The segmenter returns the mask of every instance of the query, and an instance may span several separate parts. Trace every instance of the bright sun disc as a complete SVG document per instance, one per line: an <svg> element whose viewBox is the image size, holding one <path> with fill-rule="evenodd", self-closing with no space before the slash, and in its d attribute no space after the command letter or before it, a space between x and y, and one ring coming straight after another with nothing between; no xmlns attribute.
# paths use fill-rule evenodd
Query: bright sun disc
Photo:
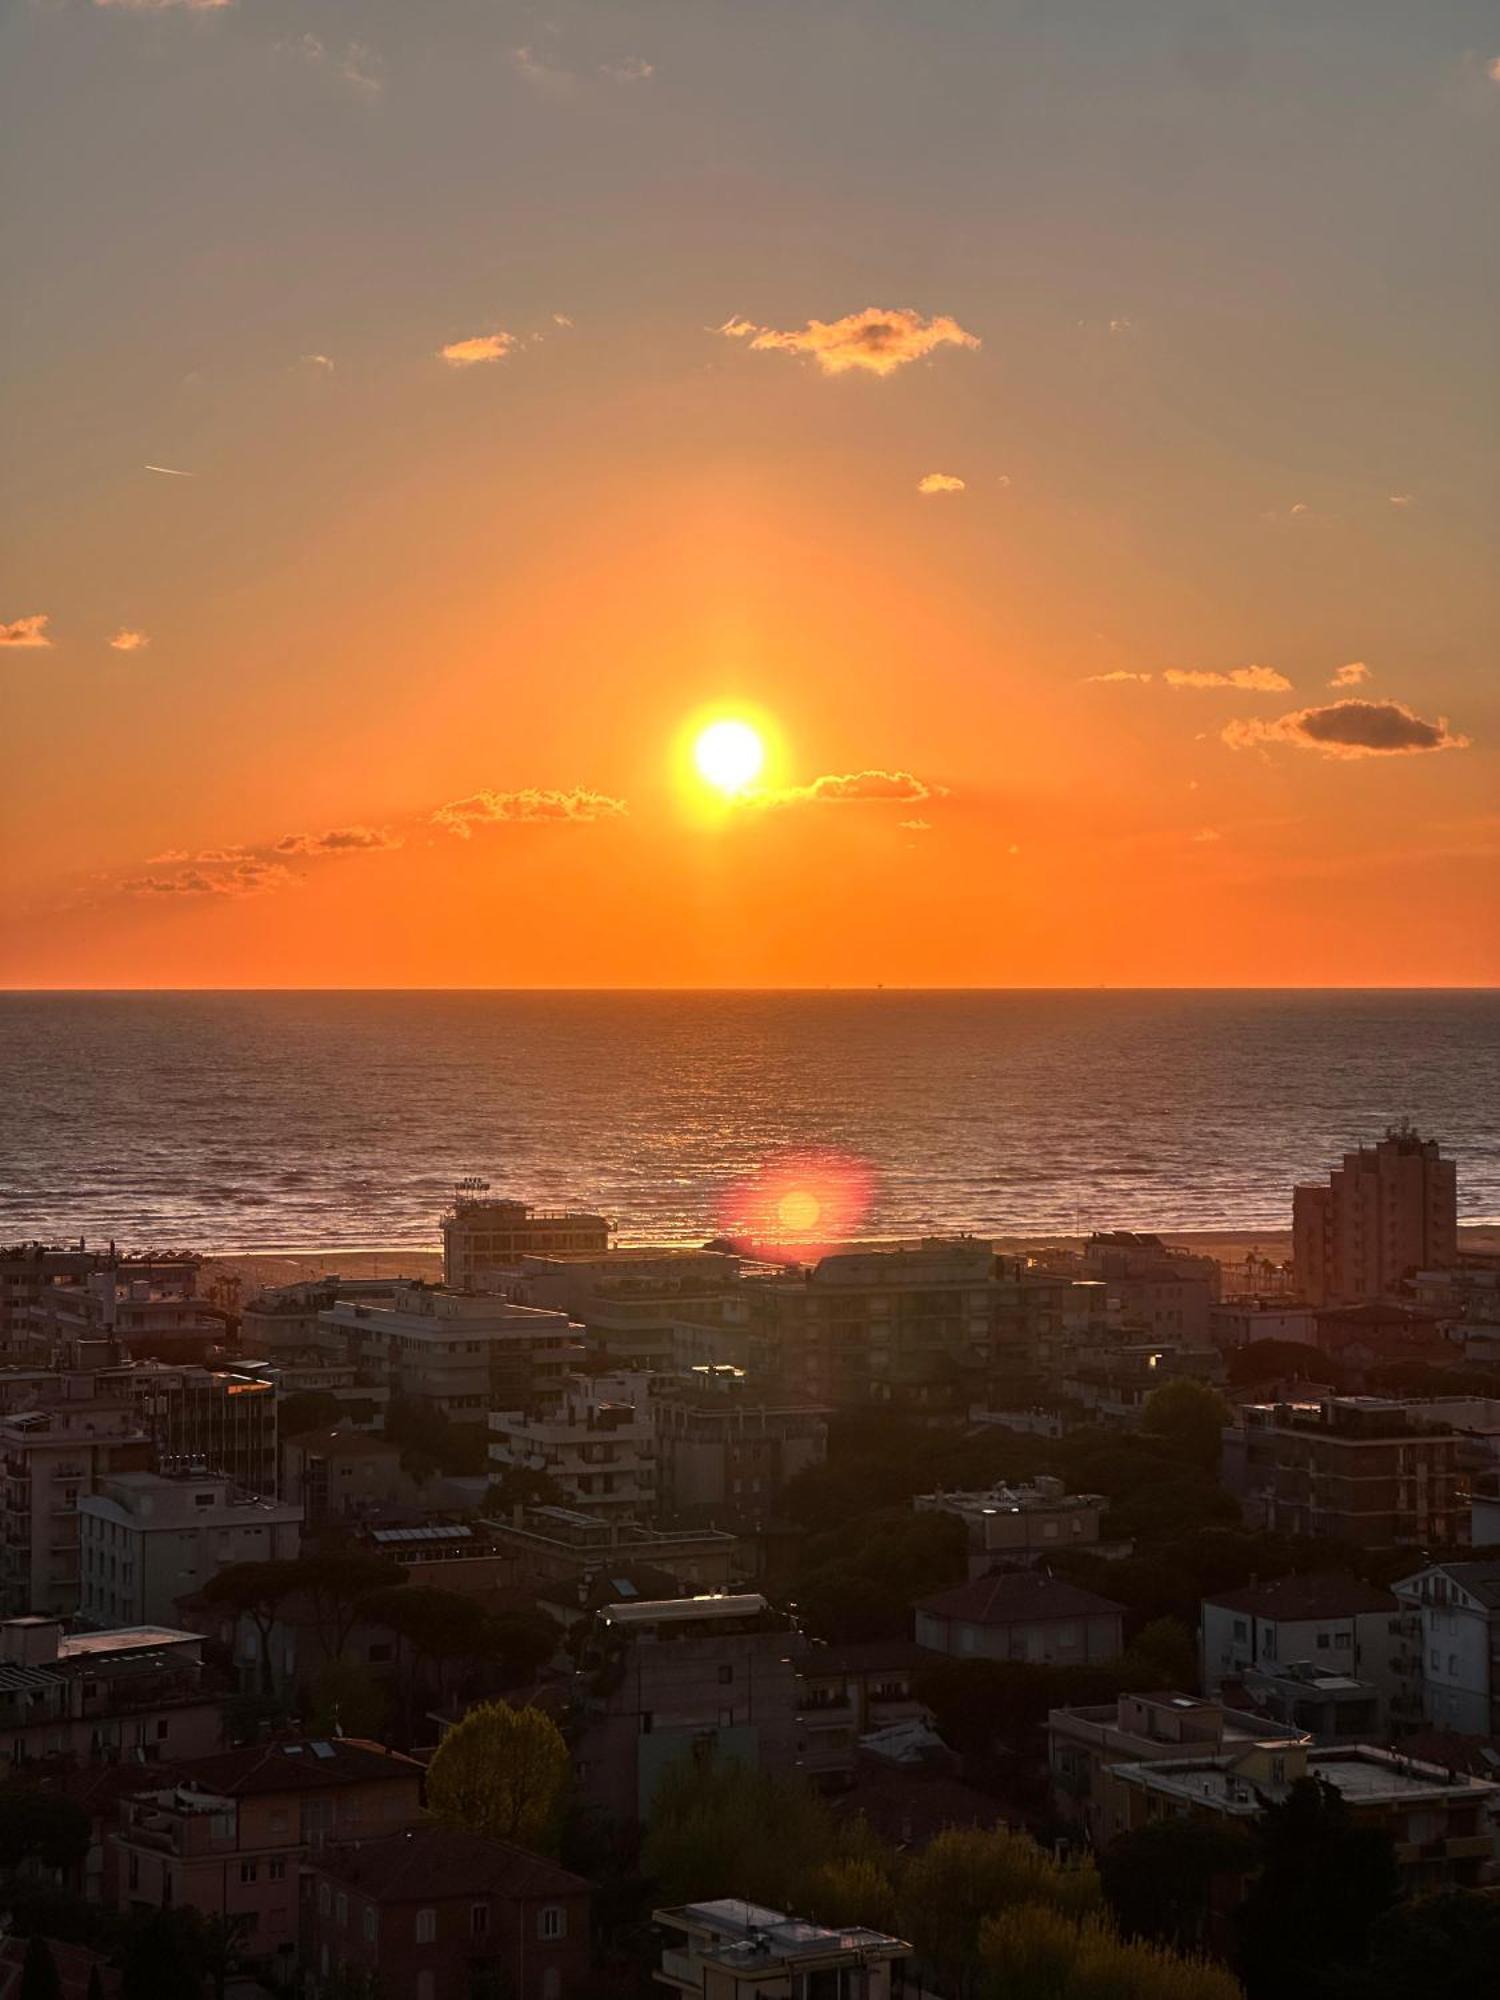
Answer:
<svg viewBox="0 0 1500 2000"><path fill-rule="evenodd" d="M693 746L694 765L704 781L728 797L746 790L759 775L765 762L765 748L759 733L749 724L740 720L722 720L712 724L699 734Z"/></svg>

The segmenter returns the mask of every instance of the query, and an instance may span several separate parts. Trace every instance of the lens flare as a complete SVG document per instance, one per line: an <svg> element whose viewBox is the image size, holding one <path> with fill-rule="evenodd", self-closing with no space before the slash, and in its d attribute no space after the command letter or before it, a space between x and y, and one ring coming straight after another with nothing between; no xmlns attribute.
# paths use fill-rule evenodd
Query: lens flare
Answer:
<svg viewBox="0 0 1500 2000"><path fill-rule="evenodd" d="M868 1165L853 1156L824 1151L798 1151L777 1155L729 1190L719 1209L720 1234L744 1254L773 1262L810 1262L854 1238L871 1210L875 1179Z"/></svg>
<svg viewBox="0 0 1500 2000"><path fill-rule="evenodd" d="M747 790L760 774L765 762L765 746L759 733L750 723L737 719L724 719L711 724L698 735L693 746L693 760L700 777L709 785L729 798Z"/></svg>

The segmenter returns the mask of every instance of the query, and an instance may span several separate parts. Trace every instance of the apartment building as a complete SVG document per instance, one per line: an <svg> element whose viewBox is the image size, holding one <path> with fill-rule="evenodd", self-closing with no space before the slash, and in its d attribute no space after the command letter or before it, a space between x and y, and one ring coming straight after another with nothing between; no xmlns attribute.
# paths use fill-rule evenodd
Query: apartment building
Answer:
<svg viewBox="0 0 1500 2000"><path fill-rule="evenodd" d="M1233 1756L1263 1740L1299 1740L1303 1732L1289 1726L1279 1729L1255 1716L1242 1714L1218 1700L1170 1692L1125 1695L1103 1704L1052 1709L1047 1720L1048 1762L1054 1806L1061 1817L1081 1827L1094 1847L1104 1848L1129 1822L1128 1802L1117 1790L1114 1773L1118 1765L1176 1761L1187 1755Z"/></svg>
<svg viewBox="0 0 1500 2000"><path fill-rule="evenodd" d="M1458 1263L1456 1164L1442 1156L1437 1141L1424 1139L1409 1126L1390 1129L1377 1144L1348 1152L1326 1183L1301 1184L1293 1192L1293 1262L1299 1294L1315 1306L1383 1299L1416 1271L1444 1268Z"/></svg>
<svg viewBox="0 0 1500 2000"><path fill-rule="evenodd" d="M1425 1421L1413 1405L1379 1397L1331 1396L1312 1402L1245 1405L1224 1435L1223 1480L1241 1498L1249 1524L1269 1531L1344 1540L1362 1546L1452 1544L1461 1534L1459 1441L1450 1427Z"/></svg>
<svg viewBox="0 0 1500 2000"><path fill-rule="evenodd" d="M880 1731L929 1722L929 1710L915 1697L914 1682L927 1655L910 1640L882 1640L836 1646L814 1641L798 1656L798 1720L803 1736L801 1767L808 1779L824 1787L843 1788L854 1782L860 1740Z"/></svg>
<svg viewBox="0 0 1500 2000"><path fill-rule="evenodd" d="M666 1990L713 2000L822 2000L891 2000L903 1990L902 1975L913 1947L896 1936L857 1926L832 1929L733 1897L655 1910L651 1921L676 1936L664 1949L653 1979Z"/></svg>
<svg viewBox="0 0 1500 2000"><path fill-rule="evenodd" d="M1158 1236L1122 1230L1092 1234L1083 1249L1082 1264L1086 1274L1104 1281L1112 1308L1121 1327L1146 1334L1151 1340L1191 1347L1208 1341L1209 1315L1221 1292L1221 1270L1215 1259L1169 1249Z"/></svg>
<svg viewBox="0 0 1500 2000"><path fill-rule="evenodd" d="M56 1406L13 1411L0 1420L0 1503L0 1612L66 1617L78 1611L81 1590L78 1503L106 1473L148 1468L153 1450L128 1397L79 1394Z"/></svg>
<svg viewBox="0 0 1500 2000"><path fill-rule="evenodd" d="M165 1475L141 1470L101 1476L93 1492L79 1497L80 1608L83 1618L98 1624L164 1624L176 1617L179 1600L203 1589L217 1572L236 1563L289 1560L298 1554L303 1517L301 1505L245 1494L224 1479L192 1474Z"/></svg>
<svg viewBox="0 0 1500 2000"><path fill-rule="evenodd" d="M807 1644L786 1614L772 1609L759 1593L615 1603L598 1610L580 1659L577 1681L578 1732L574 1763L583 1796L625 1823L646 1819L662 1775L675 1761L709 1751L724 1759L786 1774L799 1769L803 1739L798 1722L799 1686L795 1667Z"/></svg>
<svg viewBox="0 0 1500 2000"><path fill-rule="evenodd" d="M302 1872L309 1859L333 1843L377 1838L420 1823L422 1765L376 1743L339 1738L324 1741L276 1741L178 1766L171 1781L123 1797L105 1860L105 1898L123 1910L191 1906L209 1918L233 1918L239 1923L243 1956L279 1985L289 1983L295 1965Z"/></svg>
<svg viewBox="0 0 1500 2000"><path fill-rule="evenodd" d="M564 1505L580 1513L627 1520L650 1518L657 1506L657 1449L647 1376L635 1374L604 1377L570 1377L559 1400L540 1409L495 1411L489 1413L489 1459L493 1478L521 1470L543 1473L561 1490Z"/></svg>
<svg viewBox="0 0 1500 2000"><path fill-rule="evenodd" d="M1500 1738L1500 1558L1431 1564L1394 1584L1394 1594L1413 1621L1423 1718L1434 1727L1461 1734Z"/></svg>
<svg viewBox="0 0 1500 2000"><path fill-rule="evenodd" d="M1280 1802L1300 1778L1318 1778L1340 1792L1356 1824L1384 1829L1392 1839L1404 1894L1415 1895L1453 1888L1479 1888L1495 1880L1500 1785L1365 1745L1319 1748L1284 1739L1257 1743L1247 1749L1169 1761L1117 1765L1112 1772L1125 1808L1125 1831L1167 1818L1238 1823L1253 1822L1269 1803Z"/></svg>
<svg viewBox="0 0 1500 2000"><path fill-rule="evenodd" d="M77 1764L166 1761L209 1754L219 1748L222 1730L221 1695L205 1674L202 1635L173 1628L142 1626L64 1636L62 1620L28 1616L0 1621L0 1767L64 1760Z"/></svg>
<svg viewBox="0 0 1500 2000"><path fill-rule="evenodd" d="M1099 1543L1101 1522L1109 1502L1100 1494L1068 1494L1061 1479L1045 1475L1028 1484L998 1485L984 1491L937 1492L913 1497L914 1511L947 1513L963 1522L967 1536L970 1579L982 1577L1000 1560L1024 1565L1063 1547L1094 1547Z"/></svg>
<svg viewBox="0 0 1500 2000"><path fill-rule="evenodd" d="M1212 1305L1208 1311L1207 1335L1212 1344L1227 1352L1255 1343L1271 1340L1311 1345L1316 1342L1316 1322L1313 1309L1291 1298L1275 1297L1234 1297Z"/></svg>
<svg viewBox="0 0 1500 2000"><path fill-rule="evenodd" d="M1254 1673L1279 1674L1303 1664L1320 1673L1372 1684L1380 1702L1377 1726L1383 1732L1392 1718L1400 1696L1401 1606L1392 1592L1339 1573L1284 1577L1217 1594L1201 1603L1201 1685L1212 1694L1228 1681L1245 1680Z"/></svg>
<svg viewBox="0 0 1500 2000"><path fill-rule="evenodd" d="M570 1508L545 1505L516 1507L507 1518L488 1519L482 1527L494 1546L514 1561L516 1582L576 1616L599 1577L643 1566L667 1573L683 1588L698 1593L732 1588L745 1571L744 1545L735 1534L708 1526L657 1530L638 1522L604 1519Z"/></svg>
<svg viewBox="0 0 1500 2000"><path fill-rule="evenodd" d="M60 1333L51 1316L50 1299L55 1289L73 1295L97 1274L110 1273L127 1288L143 1284L151 1296L192 1298L201 1264L188 1253L118 1254L112 1245L91 1251L81 1239L77 1244L58 1246L30 1242L0 1248L0 1361L49 1365Z"/></svg>
<svg viewBox="0 0 1500 2000"><path fill-rule="evenodd" d="M1188 1346L1180 1343L1142 1342L1132 1337L1119 1336L1105 1343L1090 1341L1075 1343L1061 1369L1061 1390L1099 1421L1133 1429L1141 1424L1149 1398L1167 1382L1185 1378L1216 1387L1226 1379L1224 1357L1214 1345Z"/></svg>
<svg viewBox="0 0 1500 2000"><path fill-rule="evenodd" d="M347 1279L330 1275L263 1290L249 1301L240 1317L240 1353L283 1365L308 1356L337 1360L343 1354L343 1343L336 1331L323 1324L322 1316L342 1300L353 1303L392 1305L398 1290L414 1280L398 1278Z"/></svg>
<svg viewBox="0 0 1500 2000"><path fill-rule="evenodd" d="M417 1284L400 1287L389 1305L340 1299L321 1319L344 1339L350 1362L384 1380L394 1393L427 1401L454 1423L484 1426L489 1410L529 1409L561 1397L569 1373L581 1357L580 1330L565 1313L516 1305L499 1298L451 1292Z"/></svg>
<svg viewBox="0 0 1500 2000"><path fill-rule="evenodd" d="M605 1217L588 1212L539 1210L522 1201L490 1195L487 1182L470 1181L459 1184L451 1206L441 1219L445 1286L459 1292L489 1289L485 1274L516 1265L527 1256L597 1256L609 1249L610 1224Z"/></svg>
<svg viewBox="0 0 1500 2000"><path fill-rule="evenodd" d="M742 1368L723 1364L696 1366L651 1384L651 1409L657 1447L659 1501L667 1516L721 1512L735 1518L764 1519L773 1513L786 1482L826 1458L830 1406L803 1403L776 1394L773 1380L752 1377Z"/></svg>
<svg viewBox="0 0 1500 2000"><path fill-rule="evenodd" d="M329 1847L311 1856L303 1912L303 1965L313 2000L325 1991L347 1993L350 1973L412 2000L459 2000L468 1995L515 1995L520 2000L586 2000L591 1990L590 1884L552 1860L479 1834L430 1825L348 1845Z"/></svg>
<svg viewBox="0 0 1500 2000"><path fill-rule="evenodd" d="M330 1524L354 1522L416 1499L420 1489L402 1466L400 1447L386 1439L343 1428L313 1432L284 1439L281 1446L282 1470L281 1491L301 1508L308 1533Z"/></svg>

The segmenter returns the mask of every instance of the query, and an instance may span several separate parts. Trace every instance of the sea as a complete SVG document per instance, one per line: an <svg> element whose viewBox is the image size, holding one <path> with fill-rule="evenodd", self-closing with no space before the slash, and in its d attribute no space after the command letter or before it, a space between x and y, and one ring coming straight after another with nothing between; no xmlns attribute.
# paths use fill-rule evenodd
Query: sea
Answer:
<svg viewBox="0 0 1500 2000"><path fill-rule="evenodd" d="M0 996L0 1240L111 1238L126 1246L243 1252L430 1247L455 1184L472 1177L541 1206L586 1206L614 1219L624 1242L696 1243L734 1228L754 1187L842 1187L841 1233L869 1238L967 1230L988 1234L1066 1234L1093 1227L1255 1232L1288 1228L1292 1183L1325 1175L1344 1151L1407 1119L1457 1159L1462 1220L1500 1223L1500 993L1468 991L889 991L780 993L370 992L15 994Z"/></svg>

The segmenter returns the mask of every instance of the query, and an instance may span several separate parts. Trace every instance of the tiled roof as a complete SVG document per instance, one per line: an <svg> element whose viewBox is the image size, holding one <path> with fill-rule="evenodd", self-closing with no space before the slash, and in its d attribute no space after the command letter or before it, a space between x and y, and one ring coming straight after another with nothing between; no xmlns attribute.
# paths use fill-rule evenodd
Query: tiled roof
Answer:
<svg viewBox="0 0 1500 2000"><path fill-rule="evenodd" d="M436 1901L446 1897L496 1896L510 1901L588 1894L590 1883L547 1858L498 1840L429 1822L405 1832L327 1850L314 1864L319 1870L381 1902Z"/></svg>
<svg viewBox="0 0 1500 2000"><path fill-rule="evenodd" d="M1298 1622L1399 1611L1398 1601L1390 1591L1342 1574L1325 1573L1305 1576L1289 1576L1235 1590L1209 1594L1204 1601L1215 1606L1268 1619Z"/></svg>
<svg viewBox="0 0 1500 2000"><path fill-rule="evenodd" d="M1436 1565L1442 1572L1488 1609L1500 1609L1500 1561L1460 1560Z"/></svg>
<svg viewBox="0 0 1500 2000"><path fill-rule="evenodd" d="M965 1623L994 1626L1100 1616L1123 1616L1123 1606L1044 1571L997 1571L917 1603L918 1612Z"/></svg>
<svg viewBox="0 0 1500 2000"><path fill-rule="evenodd" d="M177 1765L176 1782L233 1797L330 1788L353 1783L419 1776L422 1768L416 1760L372 1742L356 1739L333 1738L314 1741L277 1741L225 1752ZM151 1789L150 1767L143 1767L140 1790Z"/></svg>

